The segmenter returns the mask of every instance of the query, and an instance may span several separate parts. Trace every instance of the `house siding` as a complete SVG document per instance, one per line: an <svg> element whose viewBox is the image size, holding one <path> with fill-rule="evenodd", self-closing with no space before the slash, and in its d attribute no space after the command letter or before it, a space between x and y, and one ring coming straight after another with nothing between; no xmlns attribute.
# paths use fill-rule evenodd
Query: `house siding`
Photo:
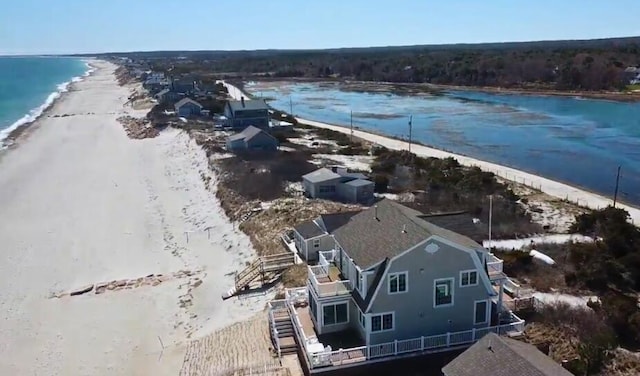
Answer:
<svg viewBox="0 0 640 376"><path fill-rule="evenodd" d="M200 113L200 107L192 103L187 103L185 104L184 104L178 108L178 115L184 117L190 116L193 115L199 115Z"/></svg>
<svg viewBox="0 0 640 376"><path fill-rule="evenodd" d="M314 198L322 198L327 199L337 197L338 193L337 189L338 190L337 186L339 185L340 178L338 178L315 183L311 182L303 178L303 185L309 197ZM320 192L320 187L324 187L332 186L335 188L334 192Z"/></svg>
<svg viewBox="0 0 640 376"><path fill-rule="evenodd" d="M352 314L354 309L351 307L353 303L349 295L345 297L338 299L318 299L317 302L318 311L318 316L319 334L325 334L343 331L351 328L353 324L352 321L354 318ZM324 319L323 314L324 310L324 306L329 306L337 304L342 304L347 303L348 321L345 323L326 325L324 323ZM357 315L355 319L357 322Z"/></svg>
<svg viewBox="0 0 640 376"><path fill-rule="evenodd" d="M332 236L327 234L318 237L306 240L305 244L306 254L305 256L309 262L317 262L319 258L318 252L323 251L327 251L331 250L335 248L335 242ZM319 240L320 243L318 248L315 248L313 244L315 240Z"/></svg>
<svg viewBox="0 0 640 376"><path fill-rule="evenodd" d="M278 147L278 143L276 139L269 135L262 132L246 142L246 148L250 150L268 150L275 151Z"/></svg>
<svg viewBox="0 0 640 376"><path fill-rule="evenodd" d="M435 239L429 239L398 258L391 261L387 271L379 286L379 289L370 309L370 313L394 312L395 330L370 334L370 345L405 339L441 334L448 332L461 331L488 326L488 324L474 325L474 310L476 301L490 299L490 295L479 274L477 284L473 286L460 287L460 271L477 268L470 254ZM434 308L434 280L442 278L453 278L453 306ZM408 293L388 294L388 275L396 272L408 272ZM430 254L425 251L425 246L432 243L440 247L437 252ZM485 273L480 269L477 273Z"/></svg>

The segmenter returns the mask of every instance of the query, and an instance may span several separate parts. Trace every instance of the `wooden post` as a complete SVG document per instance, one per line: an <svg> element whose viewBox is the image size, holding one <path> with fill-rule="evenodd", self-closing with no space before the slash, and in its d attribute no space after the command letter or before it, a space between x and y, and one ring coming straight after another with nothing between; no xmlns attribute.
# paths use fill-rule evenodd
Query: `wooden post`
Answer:
<svg viewBox="0 0 640 376"><path fill-rule="evenodd" d="M395 340L394 341L394 355L397 355L398 354L397 347L397 342L399 341Z"/></svg>

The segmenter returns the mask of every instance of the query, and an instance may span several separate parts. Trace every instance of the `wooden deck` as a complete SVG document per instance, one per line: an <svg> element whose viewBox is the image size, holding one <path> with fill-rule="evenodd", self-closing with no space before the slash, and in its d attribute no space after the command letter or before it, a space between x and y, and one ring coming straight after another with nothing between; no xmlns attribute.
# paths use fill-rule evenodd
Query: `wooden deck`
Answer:
<svg viewBox="0 0 640 376"><path fill-rule="evenodd" d="M308 338L315 337L317 336L314 327L310 312L308 307L299 307L295 309L300 321L304 335Z"/></svg>

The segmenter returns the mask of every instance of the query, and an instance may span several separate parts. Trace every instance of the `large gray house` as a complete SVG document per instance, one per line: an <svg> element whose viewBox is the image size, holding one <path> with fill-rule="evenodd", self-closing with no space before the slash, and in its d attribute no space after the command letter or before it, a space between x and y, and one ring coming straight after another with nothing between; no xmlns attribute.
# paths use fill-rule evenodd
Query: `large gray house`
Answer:
<svg viewBox="0 0 640 376"><path fill-rule="evenodd" d="M184 98L179 101L175 103L174 107L177 114L182 117L197 116L201 114L203 107L201 104L189 98Z"/></svg>
<svg viewBox="0 0 640 376"><path fill-rule="evenodd" d="M306 196L312 198L329 199L354 203L363 203L367 204L372 202L374 198L374 183L368 180L366 176L360 173L352 173L342 168L335 169L335 171L327 168L321 168L303 176L303 185Z"/></svg>
<svg viewBox="0 0 640 376"><path fill-rule="evenodd" d="M265 131L254 126L250 126L239 132L229 137L228 138L226 144L227 150L234 152L251 151L276 151L278 147L278 143L277 139Z"/></svg>
<svg viewBox="0 0 640 376"><path fill-rule="evenodd" d="M302 325L300 338L312 367L342 364L345 356L342 350L338 354L326 345L332 345L322 340L330 333L343 332L354 342L354 350L345 350L351 362L358 358L363 361L417 351L444 351L448 349L467 347L489 332L521 333L524 323L503 305L503 283L507 278L502 272L502 262L470 238L437 226L425 220L424 214L385 198L369 209L338 217L335 226L328 226L325 218L315 222L316 228L296 228L296 232L305 238L306 248L318 238L318 249L332 248L327 251L318 251L318 265L310 266L306 294L308 310L297 309L296 318ZM313 331L304 327L306 321L312 322Z"/></svg>
<svg viewBox="0 0 640 376"><path fill-rule="evenodd" d="M224 113L228 120L228 126L229 126L235 129L241 130L249 126L253 126L261 129L268 130L269 128L269 117L268 106L264 100L245 100L243 96L240 101L228 101L225 106Z"/></svg>

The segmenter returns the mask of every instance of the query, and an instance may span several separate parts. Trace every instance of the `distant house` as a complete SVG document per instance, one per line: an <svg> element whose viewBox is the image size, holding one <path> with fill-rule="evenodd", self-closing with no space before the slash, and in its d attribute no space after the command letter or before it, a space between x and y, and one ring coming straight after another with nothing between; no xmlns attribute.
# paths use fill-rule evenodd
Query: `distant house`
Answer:
<svg viewBox="0 0 640 376"><path fill-rule="evenodd" d="M265 130L269 130L269 117L268 106L264 100L245 100L243 96L240 101L228 101L225 106L224 114L228 119L228 125L236 129L241 130L249 126L253 126Z"/></svg>
<svg viewBox="0 0 640 376"><path fill-rule="evenodd" d="M190 78L180 78L176 79L172 79L170 87L171 91L187 95L192 93L196 90L196 85L194 80Z"/></svg>
<svg viewBox="0 0 640 376"><path fill-rule="evenodd" d="M324 214L311 221L301 223L293 229L293 238L297 251L303 259L310 262L317 261L319 252L334 250L335 245L335 241L332 236L333 232L348 222L349 219L359 212L356 211L348 212L328 214Z"/></svg>
<svg viewBox="0 0 640 376"><path fill-rule="evenodd" d="M160 103L170 103L174 102L180 98L179 94L173 92L168 89L164 89L154 95L154 98Z"/></svg>
<svg viewBox="0 0 640 376"><path fill-rule="evenodd" d="M303 176L303 185L306 195L311 198L331 199L340 201L356 203L369 203L373 201L374 195L374 183L368 180L366 176L360 173L349 173L346 169L338 168L334 171L327 168L322 168Z"/></svg>
<svg viewBox="0 0 640 376"><path fill-rule="evenodd" d="M189 98L183 98L174 105L176 113L181 117L197 116L201 114L203 106L197 102Z"/></svg>
<svg viewBox="0 0 640 376"><path fill-rule="evenodd" d="M489 333L480 340L457 357L442 369L444 376L478 376L482 375L501 376L571 376L572 374L560 365L533 346L513 339L501 337L493 333Z"/></svg>
<svg viewBox="0 0 640 376"><path fill-rule="evenodd" d="M240 132L229 137L226 143L227 150L235 152L242 151L276 151L278 147L278 142L276 138L263 130L253 126L249 126Z"/></svg>

